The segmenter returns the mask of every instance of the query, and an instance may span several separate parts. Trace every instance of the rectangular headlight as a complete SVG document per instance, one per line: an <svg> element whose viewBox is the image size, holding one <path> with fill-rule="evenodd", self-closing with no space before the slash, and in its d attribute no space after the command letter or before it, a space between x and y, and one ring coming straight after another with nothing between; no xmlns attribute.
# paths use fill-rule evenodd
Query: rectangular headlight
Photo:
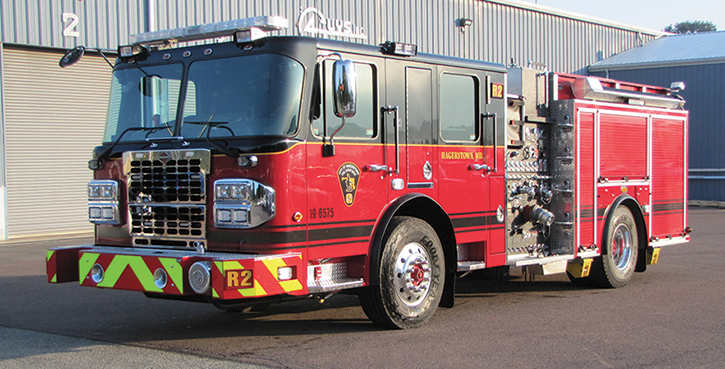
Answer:
<svg viewBox="0 0 725 369"><path fill-rule="evenodd" d="M275 191L270 187L249 179L221 179L214 182L214 226L220 228L252 228L260 225L272 219L275 215Z"/></svg>
<svg viewBox="0 0 725 369"><path fill-rule="evenodd" d="M119 199L118 182L113 180L91 180L88 185L88 218L91 223L98 224L121 224L119 205Z"/></svg>
<svg viewBox="0 0 725 369"><path fill-rule="evenodd" d="M89 209L89 219L92 220L97 220L101 218L102 211L100 207L92 206L90 206Z"/></svg>
<svg viewBox="0 0 725 369"><path fill-rule="evenodd" d="M216 220L219 222L227 223L231 222L232 218L232 213L231 209L218 209L220 208L216 209Z"/></svg>
<svg viewBox="0 0 725 369"><path fill-rule="evenodd" d="M245 182L241 182L225 181L220 180L215 183L215 201L225 201L229 200L240 201L249 201L249 192L250 183Z"/></svg>
<svg viewBox="0 0 725 369"><path fill-rule="evenodd" d="M106 200L113 201L118 201L117 195L118 193L118 185L116 181L108 180L94 180L88 183L88 201Z"/></svg>

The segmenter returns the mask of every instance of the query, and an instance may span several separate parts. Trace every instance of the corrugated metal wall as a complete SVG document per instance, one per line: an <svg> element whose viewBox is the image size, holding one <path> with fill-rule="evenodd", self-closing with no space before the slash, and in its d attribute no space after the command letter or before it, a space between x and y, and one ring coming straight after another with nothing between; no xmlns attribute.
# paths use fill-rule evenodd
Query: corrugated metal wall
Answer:
<svg viewBox="0 0 725 369"><path fill-rule="evenodd" d="M52 48L69 49L78 45L115 51L119 44L127 44L129 34L263 15L280 15L289 19L291 28L281 33L288 35L299 34L295 25L302 9L316 6L326 17L347 20L366 29L368 38L357 42L376 44L389 40L418 44L420 51L508 64L511 60L522 65L531 60L548 64L551 70L581 72L590 64L654 38L658 33L585 20L552 10L543 10L527 3L509 3L505 1L455 0L182 0L0 0L0 39L5 55L0 54L0 76L5 98L2 106L6 143L0 167L7 175L0 183L7 191L7 214L0 209L0 238L42 233L59 233L91 229L85 218L85 184L92 174L85 167L93 146L99 144L110 78L101 59L88 56L79 65L61 71L57 66L58 55ZM457 21L469 17L474 23L462 32ZM35 50L17 48L11 45L24 45L50 48ZM44 225L38 221L51 212L54 220ZM48 206L66 202L73 205L56 209ZM53 155L41 150L53 146ZM59 152L64 161L54 161Z"/></svg>
<svg viewBox="0 0 725 369"><path fill-rule="evenodd" d="M586 66L656 38L658 34L597 24L551 13L544 13L502 2L492 2L476 0L419 0L377 0L365 1L343 0L233 0L213 4L203 0L156 0L156 28L163 29L262 15L281 15L289 19L292 27L281 34L299 34L294 26L301 9L312 6L318 8L326 17L349 20L367 29L368 39L360 42L376 44L391 40L417 44L419 51L509 64L512 58L516 64L524 65L530 60L547 64L550 70L585 73ZM473 25L462 32L457 22L462 18L473 19Z"/></svg>
<svg viewBox="0 0 725 369"><path fill-rule="evenodd" d="M391 40L418 44L420 51L483 60L507 64L512 60L523 65L529 60L546 63L552 71L581 72L588 65L657 37L657 32L640 32L636 29L594 23L549 11L537 11L535 6L497 1L463 0L372 0L366 1L344 0L119 0L0 0L2 42L52 47L69 48L79 45L105 49L116 49L119 43L127 43L129 34L146 31L149 26L158 30L261 15L281 15L289 19L292 27L283 34L298 34L294 25L302 9L312 6L317 8L328 17L348 20L367 29L368 39L360 42L375 44ZM64 36L63 32L72 20L63 18L63 13L72 13L78 16L78 26L71 28L78 32L78 37ZM473 25L462 32L456 21L461 18L473 19Z"/></svg>
<svg viewBox="0 0 725 369"><path fill-rule="evenodd" d="M103 132L111 73L111 68L98 56L88 55L81 60L77 68L60 69L57 65L62 53L50 53L29 49L5 47L3 51L4 58L6 178L7 188L7 230L10 237L33 236L93 231L92 225L87 221L86 185L94 174L86 167L93 148L101 142Z"/></svg>
<svg viewBox="0 0 725 369"><path fill-rule="evenodd" d="M115 50L120 42L126 42L128 34L145 31L144 17L146 0L0 0L0 28L3 42L39 46L55 47L68 49L80 45L96 48ZM72 19L63 17L63 13L72 13L78 17L77 26L71 28ZM65 29L78 32L78 37L64 35Z"/></svg>
<svg viewBox="0 0 725 369"><path fill-rule="evenodd" d="M685 81L686 89L681 94L687 101L685 107L690 113L689 136L689 166L691 170L690 175L695 176L706 176L712 179L689 179L689 199L698 200L706 200L725 201L725 180L716 177L725 177L725 130L719 127L725 116L725 104L720 103L723 87L725 80L725 63L715 64L696 65L609 71L609 78L661 86L669 86L672 81ZM607 76L607 72L596 72L592 75ZM710 171L700 171L696 169L721 169Z"/></svg>

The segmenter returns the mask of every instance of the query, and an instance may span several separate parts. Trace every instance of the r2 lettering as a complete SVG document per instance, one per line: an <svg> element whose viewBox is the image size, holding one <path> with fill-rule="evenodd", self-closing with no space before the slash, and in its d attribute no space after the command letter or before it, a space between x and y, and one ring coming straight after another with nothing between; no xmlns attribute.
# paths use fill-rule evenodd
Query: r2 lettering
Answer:
<svg viewBox="0 0 725 369"><path fill-rule="evenodd" d="M253 286L253 274L252 270L231 270L226 272L226 288L248 288Z"/></svg>

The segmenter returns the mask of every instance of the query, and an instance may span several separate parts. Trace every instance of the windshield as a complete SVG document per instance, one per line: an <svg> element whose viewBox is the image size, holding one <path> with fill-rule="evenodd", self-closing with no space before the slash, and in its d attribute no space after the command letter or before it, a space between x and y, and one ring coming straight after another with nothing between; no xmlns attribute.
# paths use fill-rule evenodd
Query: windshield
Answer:
<svg viewBox="0 0 725 369"><path fill-rule="evenodd" d="M302 65L287 57L270 54L197 61L190 64L180 135L188 139L212 137L238 137L268 135L292 135L297 131L304 71ZM148 128L142 131L134 130L123 135L122 141L142 140L149 138L173 136L182 83L183 65L177 63L165 65L115 70L104 142L115 141L128 128Z"/></svg>
<svg viewBox="0 0 725 369"><path fill-rule="evenodd" d="M123 136L123 140L142 140L147 137L167 137L173 135L173 123L176 117L183 67L180 63L166 65L121 69L115 71L113 76L106 128L104 135L104 142L115 141L127 129L140 127L149 128L149 131L138 131L128 132ZM159 127L155 132L152 127Z"/></svg>

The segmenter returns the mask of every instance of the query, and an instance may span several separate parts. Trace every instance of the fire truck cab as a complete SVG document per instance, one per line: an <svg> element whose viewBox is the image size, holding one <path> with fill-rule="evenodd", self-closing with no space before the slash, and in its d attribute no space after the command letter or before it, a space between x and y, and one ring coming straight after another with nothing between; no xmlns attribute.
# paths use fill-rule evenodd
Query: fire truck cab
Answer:
<svg viewBox="0 0 725 369"><path fill-rule="evenodd" d="M439 305L453 306L456 276L481 269L522 267L532 274L568 273L574 283L620 287L658 258L660 247L689 240L686 214L687 112L682 109L684 102L667 89L524 68L508 69L499 64L417 53L415 45L390 42L375 46L304 37L271 37L265 33L287 26L281 17L260 17L137 35L133 44L121 47L115 66L104 139L89 163L95 178L88 184L89 220L95 224L95 244L48 250L48 280L53 283L77 281L84 286L141 291L147 296L209 302L223 310L345 291L358 294L364 311L377 324L405 329L426 323ZM195 41L231 35L231 41L199 44Z"/></svg>

